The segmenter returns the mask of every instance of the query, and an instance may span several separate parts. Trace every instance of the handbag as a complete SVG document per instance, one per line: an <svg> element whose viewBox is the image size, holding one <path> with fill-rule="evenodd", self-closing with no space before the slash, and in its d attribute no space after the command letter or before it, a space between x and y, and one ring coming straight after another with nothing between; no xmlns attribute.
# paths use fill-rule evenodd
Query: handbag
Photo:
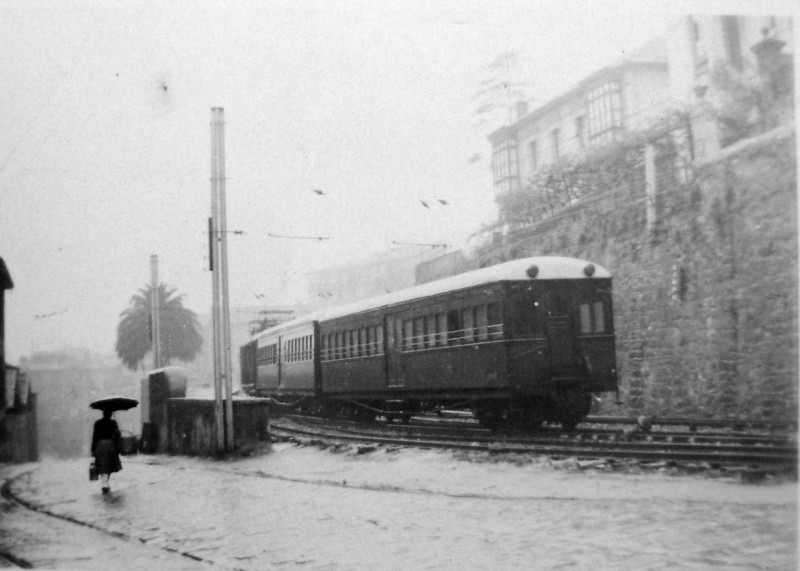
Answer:
<svg viewBox="0 0 800 571"><path fill-rule="evenodd" d="M90 481L94 481L98 479L98 475L96 467L94 462L93 461L90 465L89 470L89 477Z"/></svg>

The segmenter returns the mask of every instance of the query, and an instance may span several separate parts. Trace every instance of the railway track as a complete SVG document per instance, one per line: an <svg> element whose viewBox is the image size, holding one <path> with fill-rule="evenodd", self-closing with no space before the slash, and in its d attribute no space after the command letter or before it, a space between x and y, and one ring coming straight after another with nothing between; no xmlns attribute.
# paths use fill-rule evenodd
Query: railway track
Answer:
<svg viewBox="0 0 800 571"><path fill-rule="evenodd" d="M429 417L414 418L408 425L384 422L369 423L288 415L272 422L273 434L278 437L324 439L398 446L437 448L506 454L544 455L555 458L573 457L579 460L633 461L681 466L691 469L718 468L754 473L796 473L798 456L796 443L785 435L709 431L703 432L668 430L642 432L604 427L584 428L570 432L546 428L534 434L493 433L467 418L454 418L437 421Z"/></svg>

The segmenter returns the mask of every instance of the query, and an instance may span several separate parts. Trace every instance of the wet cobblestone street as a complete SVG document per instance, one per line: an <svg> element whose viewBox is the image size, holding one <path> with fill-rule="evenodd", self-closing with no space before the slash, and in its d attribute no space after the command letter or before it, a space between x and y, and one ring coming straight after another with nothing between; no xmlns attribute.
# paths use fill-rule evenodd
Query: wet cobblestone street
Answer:
<svg viewBox="0 0 800 571"><path fill-rule="evenodd" d="M112 479L112 495L102 496L96 482L86 482L87 460L47 461L22 467L31 471L11 482L11 493L47 511L121 536L159 558L174 557L176 568L208 568L208 563L227 568L380 569L474 569L583 568L604 569L733 568L794 569L796 564L797 509L795 483L746 485L730 480L660 474L619 474L583 471L546 460L518 464L481 457L422 450L376 451L359 455L355 449L339 453L279 443L268 455L234 461L216 461L162 456L125 458L123 471ZM124 539L105 535L105 542L125 543Z"/></svg>

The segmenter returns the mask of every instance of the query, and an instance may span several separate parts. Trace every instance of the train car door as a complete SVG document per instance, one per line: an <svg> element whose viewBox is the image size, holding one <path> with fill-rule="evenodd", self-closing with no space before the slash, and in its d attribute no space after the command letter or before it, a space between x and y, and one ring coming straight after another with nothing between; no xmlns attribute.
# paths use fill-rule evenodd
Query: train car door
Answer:
<svg viewBox="0 0 800 571"><path fill-rule="evenodd" d="M576 368L573 323L570 314L570 303L571 293L567 288L551 290L548 295L548 334L551 352L551 365L554 376L571 376L577 372Z"/></svg>
<svg viewBox="0 0 800 571"><path fill-rule="evenodd" d="M398 316L390 315L385 317L385 341L386 345L385 349L386 361L387 379L389 388L402 388L405 383L405 377L403 369L402 354L402 321Z"/></svg>

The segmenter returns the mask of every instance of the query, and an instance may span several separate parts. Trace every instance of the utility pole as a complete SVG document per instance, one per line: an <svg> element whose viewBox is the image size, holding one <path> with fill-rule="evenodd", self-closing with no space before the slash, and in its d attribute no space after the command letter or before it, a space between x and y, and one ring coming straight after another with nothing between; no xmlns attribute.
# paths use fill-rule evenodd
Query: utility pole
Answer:
<svg viewBox="0 0 800 571"><path fill-rule="evenodd" d="M228 288L226 202L225 185L224 109L220 108L211 108L211 186L212 216L210 222L210 251L212 276L214 348L215 402L215 420L218 451L232 450L234 444L231 364L229 295Z"/></svg>
<svg viewBox="0 0 800 571"><path fill-rule="evenodd" d="M161 366L160 345L160 302L158 276L158 255L151 255L151 331L153 351L153 368L158 370Z"/></svg>

